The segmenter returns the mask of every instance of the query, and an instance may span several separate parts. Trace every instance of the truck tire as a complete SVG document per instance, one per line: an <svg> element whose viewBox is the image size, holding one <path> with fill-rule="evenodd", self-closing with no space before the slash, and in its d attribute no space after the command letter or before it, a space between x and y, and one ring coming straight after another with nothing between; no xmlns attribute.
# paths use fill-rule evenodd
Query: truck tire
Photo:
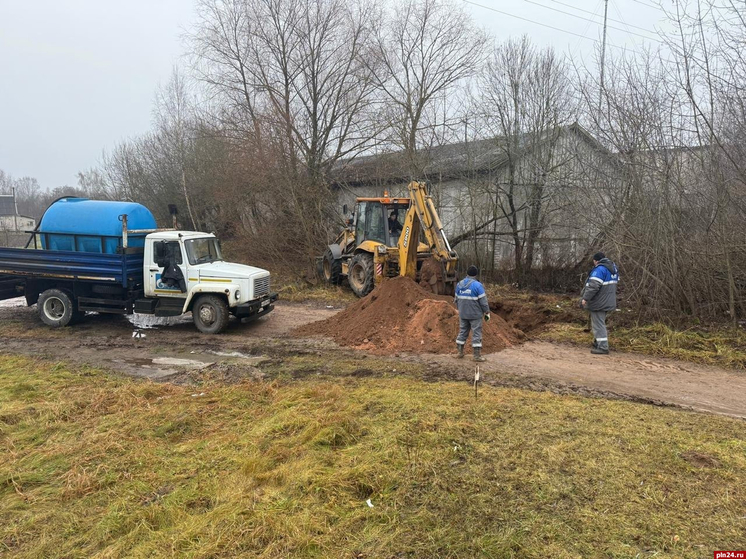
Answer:
<svg viewBox="0 0 746 559"><path fill-rule="evenodd" d="M360 253L353 256L349 264L348 281L351 288L358 297L364 297L370 293L374 287L374 268L373 255L366 253Z"/></svg>
<svg viewBox="0 0 746 559"><path fill-rule="evenodd" d="M210 334L216 334L222 332L227 326L229 319L229 310L225 300L218 296L214 295L201 295L195 302L192 308L193 321L198 330L203 333Z"/></svg>
<svg viewBox="0 0 746 559"><path fill-rule="evenodd" d="M37 303L37 310L42 321L50 327L63 327L68 325L76 319L79 313L75 307L75 301L71 294L66 291L57 289L48 289L40 294Z"/></svg>
<svg viewBox="0 0 746 559"><path fill-rule="evenodd" d="M327 249L324 254L322 260L322 278L327 284L338 285L342 282L342 263L341 259L335 259L330 249Z"/></svg>

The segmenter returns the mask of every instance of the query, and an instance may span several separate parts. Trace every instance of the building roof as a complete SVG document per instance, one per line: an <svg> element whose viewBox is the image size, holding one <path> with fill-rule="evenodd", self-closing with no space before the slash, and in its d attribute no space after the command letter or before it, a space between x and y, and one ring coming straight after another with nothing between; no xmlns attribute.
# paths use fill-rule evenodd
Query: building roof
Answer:
<svg viewBox="0 0 746 559"><path fill-rule="evenodd" d="M0 216L14 215L16 214L15 201L13 194L0 194Z"/></svg>
<svg viewBox="0 0 746 559"><path fill-rule="evenodd" d="M426 177L442 180L462 176L467 173L480 173L497 170L508 163L506 136L487 139L434 146L417 154L418 163L422 168ZM409 181L410 175L408 162L404 150L357 157L355 159L341 162L333 172L334 182L353 185L376 183L397 183ZM519 156L550 140L552 131L559 134L574 133L593 148L607 155L611 154L577 122L573 124L548 131L537 140L534 134L522 134L519 138Z"/></svg>

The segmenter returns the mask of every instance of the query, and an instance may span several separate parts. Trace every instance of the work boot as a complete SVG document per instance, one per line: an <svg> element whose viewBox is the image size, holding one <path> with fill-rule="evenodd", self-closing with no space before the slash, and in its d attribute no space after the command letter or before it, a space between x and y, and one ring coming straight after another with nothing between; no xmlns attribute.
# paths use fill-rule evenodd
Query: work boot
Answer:
<svg viewBox="0 0 746 559"><path fill-rule="evenodd" d="M483 362L487 360L485 358L481 356L481 348L479 348L475 347L474 349L473 347L473 360L477 362Z"/></svg>
<svg viewBox="0 0 746 559"><path fill-rule="evenodd" d="M600 355L607 355L609 354L609 350L604 348L596 347L594 347L590 352L591 354Z"/></svg>
<svg viewBox="0 0 746 559"><path fill-rule="evenodd" d="M593 350L594 349L598 348L598 342L594 339L592 346Z"/></svg>
<svg viewBox="0 0 746 559"><path fill-rule="evenodd" d="M457 357L458 358L460 359L464 357L464 345L460 344L457 344L456 343L458 352Z"/></svg>

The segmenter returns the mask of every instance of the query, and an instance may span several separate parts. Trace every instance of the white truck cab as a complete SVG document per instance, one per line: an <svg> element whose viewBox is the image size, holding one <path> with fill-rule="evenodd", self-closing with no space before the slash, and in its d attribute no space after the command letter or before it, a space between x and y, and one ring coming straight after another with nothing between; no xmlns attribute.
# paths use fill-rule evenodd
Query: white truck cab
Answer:
<svg viewBox="0 0 746 559"><path fill-rule="evenodd" d="M144 298L135 302L135 312L153 313L159 316L176 316L192 311L195 324L199 330L208 333L219 333L226 326L229 313L241 319L256 318L270 312L278 295L270 293L270 272L260 268L223 261L219 240L214 235L201 232L168 230L150 233L145 238L143 261Z"/></svg>

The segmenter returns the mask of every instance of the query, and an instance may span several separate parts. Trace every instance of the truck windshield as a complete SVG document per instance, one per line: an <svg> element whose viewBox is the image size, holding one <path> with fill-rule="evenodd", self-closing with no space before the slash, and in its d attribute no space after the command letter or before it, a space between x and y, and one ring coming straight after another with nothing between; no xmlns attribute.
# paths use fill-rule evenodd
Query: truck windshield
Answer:
<svg viewBox="0 0 746 559"><path fill-rule="evenodd" d="M188 258L190 264L194 265L222 260L219 244L215 238L198 238L200 239L186 240L185 245Z"/></svg>

